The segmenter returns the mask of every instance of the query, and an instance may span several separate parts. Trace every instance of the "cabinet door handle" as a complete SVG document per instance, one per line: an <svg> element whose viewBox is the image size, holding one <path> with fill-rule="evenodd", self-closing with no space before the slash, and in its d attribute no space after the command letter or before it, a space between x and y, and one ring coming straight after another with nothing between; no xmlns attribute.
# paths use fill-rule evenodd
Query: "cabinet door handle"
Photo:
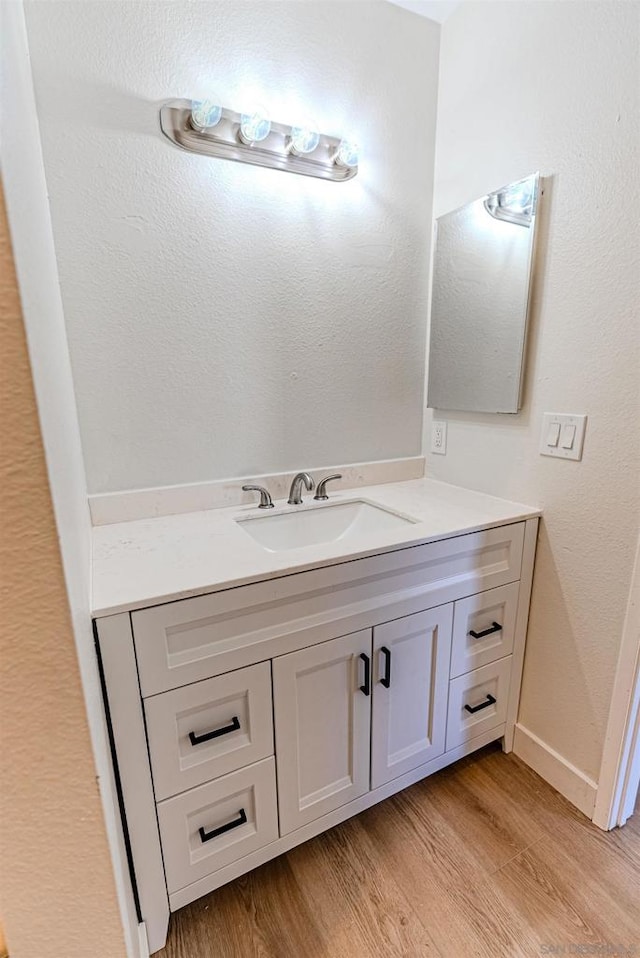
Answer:
<svg viewBox="0 0 640 958"><path fill-rule="evenodd" d="M244 808L241 808L238 814L238 818L219 827L207 833L203 827L199 827L199 835L202 843L205 843L214 838L247 823L247 817Z"/></svg>
<svg viewBox="0 0 640 958"><path fill-rule="evenodd" d="M359 687L362 692L367 696L369 696L371 691L371 665L369 656L362 652L359 657L364 663L365 667L364 674L364 684Z"/></svg>
<svg viewBox="0 0 640 958"><path fill-rule="evenodd" d="M192 747L240 729L240 722L237 716L233 716L230 724L214 730L199 735L191 731L189 734L189 739Z"/></svg>
<svg viewBox="0 0 640 958"><path fill-rule="evenodd" d="M474 706L467 704L464 705L465 710L472 714L477 712L491 705L496 703L497 700L491 694L487 694L486 700L478 705Z"/></svg>
<svg viewBox="0 0 640 958"><path fill-rule="evenodd" d="M474 639L478 639L500 631L502 630L502 625L494 621L491 627L479 632L473 631L475 630L470 630L469 635L473 637Z"/></svg>
<svg viewBox="0 0 640 958"><path fill-rule="evenodd" d="M383 646L380 649L385 658L385 670L384 675L379 679L382 686L388 689L390 687L391 673L391 653L389 649Z"/></svg>

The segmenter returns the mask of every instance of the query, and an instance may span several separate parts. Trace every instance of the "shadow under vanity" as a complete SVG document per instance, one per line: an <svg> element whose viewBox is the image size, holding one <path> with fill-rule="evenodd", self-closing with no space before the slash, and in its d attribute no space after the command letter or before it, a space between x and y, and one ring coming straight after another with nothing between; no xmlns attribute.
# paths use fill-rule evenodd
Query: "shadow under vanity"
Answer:
<svg viewBox="0 0 640 958"><path fill-rule="evenodd" d="M171 912L496 739L511 751L518 706L538 520L538 510L424 479L333 492L328 503L276 504L269 517L304 516L365 506L405 521L370 527L353 518L351 536L340 530L332 541L264 546L242 526L266 516L255 504L102 526L94 529L94 616L134 886L151 953L164 946Z"/></svg>

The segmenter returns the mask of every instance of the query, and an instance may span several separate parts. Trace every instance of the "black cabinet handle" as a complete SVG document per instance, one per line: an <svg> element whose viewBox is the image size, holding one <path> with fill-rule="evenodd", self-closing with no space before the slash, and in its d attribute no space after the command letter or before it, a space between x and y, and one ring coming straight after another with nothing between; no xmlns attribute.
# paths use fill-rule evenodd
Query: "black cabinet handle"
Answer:
<svg viewBox="0 0 640 958"><path fill-rule="evenodd" d="M385 672L383 677L381 677L380 682L387 690L390 686L391 672L391 653L389 649L383 646L380 650L385 657Z"/></svg>
<svg viewBox="0 0 640 958"><path fill-rule="evenodd" d="M365 664L364 684L359 687L362 692L367 696L370 696L371 686L371 667L369 656L362 652L359 657Z"/></svg>
<svg viewBox="0 0 640 958"><path fill-rule="evenodd" d="M199 735L191 731L189 734L189 739L192 747L240 729L240 722L237 716L234 716L229 725Z"/></svg>
<svg viewBox="0 0 640 958"><path fill-rule="evenodd" d="M202 827L199 828L199 835L202 843L205 843L214 838L247 823L247 817L244 808L240 808L238 815L238 818L234 820L208 832Z"/></svg>
<svg viewBox="0 0 640 958"><path fill-rule="evenodd" d="M490 694L487 694L487 699L483 702L476 706L471 706L468 704L464 705L465 710L472 714L477 712L491 705L496 703L497 700Z"/></svg>
<svg viewBox="0 0 640 958"><path fill-rule="evenodd" d="M502 625L494 621L492 626L480 632L477 632L473 630L470 630L469 635L476 639L478 639L500 631L502 630Z"/></svg>

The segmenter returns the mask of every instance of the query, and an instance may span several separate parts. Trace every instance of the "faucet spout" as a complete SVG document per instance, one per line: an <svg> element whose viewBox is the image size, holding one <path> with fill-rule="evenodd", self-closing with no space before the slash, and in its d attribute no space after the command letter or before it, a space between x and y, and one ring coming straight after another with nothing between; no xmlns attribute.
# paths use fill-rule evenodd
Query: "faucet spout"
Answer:
<svg viewBox="0 0 640 958"><path fill-rule="evenodd" d="M293 505L298 505L302 504L302 485L304 484L307 490L311 492L314 488L314 481L310 475L306 472L300 472L294 476L291 484L288 504Z"/></svg>

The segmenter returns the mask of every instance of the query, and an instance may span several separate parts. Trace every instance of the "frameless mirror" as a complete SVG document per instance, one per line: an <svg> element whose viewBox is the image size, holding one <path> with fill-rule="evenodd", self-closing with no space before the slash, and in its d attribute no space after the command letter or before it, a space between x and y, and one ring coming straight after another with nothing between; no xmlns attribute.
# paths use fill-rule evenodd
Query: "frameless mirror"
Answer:
<svg viewBox="0 0 640 958"><path fill-rule="evenodd" d="M531 276L540 179L537 173L478 199L437 219L433 275L428 390L428 405L434 408L476 412L515 413L520 408Z"/></svg>

